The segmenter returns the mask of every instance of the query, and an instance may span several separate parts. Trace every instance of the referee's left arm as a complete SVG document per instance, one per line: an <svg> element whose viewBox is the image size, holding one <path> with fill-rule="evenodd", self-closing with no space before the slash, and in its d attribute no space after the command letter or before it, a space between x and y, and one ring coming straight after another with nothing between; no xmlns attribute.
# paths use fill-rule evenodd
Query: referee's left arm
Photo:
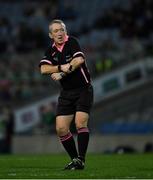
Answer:
<svg viewBox="0 0 153 180"><path fill-rule="evenodd" d="M72 66L72 71L73 71L79 67L81 66L81 63L82 65L85 61L85 59L81 56L79 57L77 57L73 59L70 63L70 66Z"/></svg>
<svg viewBox="0 0 153 180"><path fill-rule="evenodd" d="M71 62L63 65L61 65L61 68L60 66L62 72L69 73L73 71L79 67L82 65L80 64L83 64L85 60L84 61L83 57L79 56L81 57L77 57L73 58Z"/></svg>

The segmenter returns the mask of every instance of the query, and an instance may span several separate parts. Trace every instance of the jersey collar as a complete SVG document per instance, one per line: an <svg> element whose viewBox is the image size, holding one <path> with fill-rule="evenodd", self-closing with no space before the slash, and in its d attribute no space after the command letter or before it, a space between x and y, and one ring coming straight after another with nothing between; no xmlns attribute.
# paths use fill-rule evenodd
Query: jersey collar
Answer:
<svg viewBox="0 0 153 180"><path fill-rule="evenodd" d="M64 42L60 47L57 47L55 43L55 41L52 46L52 47L56 47L61 53L63 49L66 41L68 41L69 36L67 35L65 35Z"/></svg>

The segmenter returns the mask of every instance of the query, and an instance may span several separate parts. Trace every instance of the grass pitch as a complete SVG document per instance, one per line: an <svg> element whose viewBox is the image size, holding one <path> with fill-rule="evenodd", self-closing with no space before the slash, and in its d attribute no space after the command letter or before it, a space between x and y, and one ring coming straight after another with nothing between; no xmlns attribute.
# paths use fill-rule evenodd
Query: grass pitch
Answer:
<svg viewBox="0 0 153 180"><path fill-rule="evenodd" d="M0 178L3 179L113 179L134 179L138 178L149 179L153 178L153 154L145 154L119 155L87 154L86 167L84 170L70 171L63 171L63 168L69 159L66 155L50 155L8 155L0 156Z"/></svg>

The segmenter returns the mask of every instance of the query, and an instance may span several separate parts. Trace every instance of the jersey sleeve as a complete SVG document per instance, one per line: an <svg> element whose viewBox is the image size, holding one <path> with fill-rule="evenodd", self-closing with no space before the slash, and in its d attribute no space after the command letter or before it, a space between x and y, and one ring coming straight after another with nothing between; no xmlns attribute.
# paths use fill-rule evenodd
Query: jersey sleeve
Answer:
<svg viewBox="0 0 153 180"><path fill-rule="evenodd" d="M39 67L42 67L40 66L46 64L47 65L51 65L52 64L51 60L51 56L49 52L49 48L45 53L43 57L40 61L39 63Z"/></svg>
<svg viewBox="0 0 153 180"><path fill-rule="evenodd" d="M77 39L73 38L71 38L71 51L73 58L80 57L80 56L84 58L85 58L85 56L81 49L80 45Z"/></svg>

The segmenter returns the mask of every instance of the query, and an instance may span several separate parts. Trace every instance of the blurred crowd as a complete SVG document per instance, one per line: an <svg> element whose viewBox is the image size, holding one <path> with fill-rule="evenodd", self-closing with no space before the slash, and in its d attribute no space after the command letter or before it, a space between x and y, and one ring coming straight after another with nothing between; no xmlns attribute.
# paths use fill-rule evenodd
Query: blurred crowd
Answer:
<svg viewBox="0 0 153 180"><path fill-rule="evenodd" d="M57 85L51 82L49 77L44 78L39 74L38 64L44 52L49 43L48 32L48 22L55 18L59 18L65 21L68 28L69 33L76 36L80 39L82 47L86 54L88 61L89 69L93 78L94 78L103 73L106 73L122 66L128 63L131 63L144 57L153 55L153 48L152 44L153 38L153 1L151 0L115 0L116 4L112 5L111 1L107 1L107 7L105 8L106 1L102 0L95 0L98 2L92 2L77 0L72 1L68 0L62 1L50 0L52 1L26 1L0 2L0 55L0 99L2 103L12 103L21 105L55 92ZM50 92L46 91L50 85ZM89 9L94 11L91 15ZM90 19L86 16L90 14ZM78 7L81 2L82 6ZM95 8L99 8L100 12Z"/></svg>
<svg viewBox="0 0 153 180"><path fill-rule="evenodd" d="M153 54L153 0L96 0L92 1L86 0L43 0L45 1L36 0L16 1L18 0L8 1L1 0L0 5L0 89L0 153L11 153L12 138L14 127L14 119L13 110L22 106L51 95L57 92L58 84L52 81L50 77L40 74L38 64L44 53L44 51L49 44L50 40L48 36L48 23L55 18L62 19L67 26L69 34L76 36L80 40L82 48L86 55L87 59L87 63L93 79L101 75L103 75L130 63L141 60L143 58L148 57L152 60ZM50 134L55 132L54 122L55 120L55 104L48 104L45 106L41 106L39 110L41 119L39 124L33 128L31 133L39 134L48 133ZM152 144L148 144L146 148L146 152L152 151ZM119 149L119 153L123 151ZM72 126L73 131L75 131Z"/></svg>
<svg viewBox="0 0 153 180"><path fill-rule="evenodd" d="M32 133L36 134L40 134L38 133L43 134L44 132L44 134L48 133L49 134L55 134L55 119L56 115L55 117L56 104L54 101L53 103L45 104L47 105L42 105L39 110L40 116L40 122L37 126L36 125L34 129L32 129Z"/></svg>
<svg viewBox="0 0 153 180"><path fill-rule="evenodd" d="M12 109L9 105L4 106L0 107L0 153L11 153L12 151L12 136L14 132L14 115Z"/></svg>

